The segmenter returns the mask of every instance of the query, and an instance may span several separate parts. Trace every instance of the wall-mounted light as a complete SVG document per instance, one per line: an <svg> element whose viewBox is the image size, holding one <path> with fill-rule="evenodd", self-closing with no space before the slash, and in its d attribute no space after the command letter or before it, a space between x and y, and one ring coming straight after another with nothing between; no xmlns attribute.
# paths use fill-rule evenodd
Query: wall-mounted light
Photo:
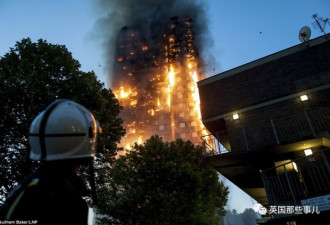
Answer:
<svg viewBox="0 0 330 225"><path fill-rule="evenodd" d="M301 95L300 97L301 101L304 101L308 100L308 96L306 95Z"/></svg>
<svg viewBox="0 0 330 225"><path fill-rule="evenodd" d="M239 115L236 113L237 114L233 114L233 119L235 120L239 119Z"/></svg>
<svg viewBox="0 0 330 225"><path fill-rule="evenodd" d="M304 150L305 156L307 156L314 154L313 153L311 149L306 149Z"/></svg>

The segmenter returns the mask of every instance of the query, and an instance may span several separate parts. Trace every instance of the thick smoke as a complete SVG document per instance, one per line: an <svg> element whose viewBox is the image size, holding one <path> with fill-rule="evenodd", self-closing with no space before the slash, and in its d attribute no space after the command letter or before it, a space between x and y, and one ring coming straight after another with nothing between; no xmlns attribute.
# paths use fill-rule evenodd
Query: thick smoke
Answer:
<svg viewBox="0 0 330 225"><path fill-rule="evenodd" d="M95 0L100 17L96 25L98 35L102 38L105 60L105 67L110 76L110 81L115 78L112 69L114 60L117 35L122 27L127 26L139 26L139 29L143 31L146 39L151 39L156 33L158 35L165 23L168 23L169 18L176 16L187 16L193 20L193 31L196 47L199 51L201 56L205 59L207 49L212 43L209 37L208 27L208 23L206 15L206 8L205 1L191 0Z"/></svg>

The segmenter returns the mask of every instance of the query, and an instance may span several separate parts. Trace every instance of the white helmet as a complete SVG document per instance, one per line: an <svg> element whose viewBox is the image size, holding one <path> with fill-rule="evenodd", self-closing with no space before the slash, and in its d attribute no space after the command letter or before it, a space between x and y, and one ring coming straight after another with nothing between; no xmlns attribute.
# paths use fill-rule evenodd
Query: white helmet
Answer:
<svg viewBox="0 0 330 225"><path fill-rule="evenodd" d="M38 161L48 161L74 159L91 158L95 156L96 144L96 137L98 126L97 122L92 114L85 107L70 100L61 99L52 103L34 119L30 127L29 134L29 141L31 149L30 154L30 159Z"/></svg>

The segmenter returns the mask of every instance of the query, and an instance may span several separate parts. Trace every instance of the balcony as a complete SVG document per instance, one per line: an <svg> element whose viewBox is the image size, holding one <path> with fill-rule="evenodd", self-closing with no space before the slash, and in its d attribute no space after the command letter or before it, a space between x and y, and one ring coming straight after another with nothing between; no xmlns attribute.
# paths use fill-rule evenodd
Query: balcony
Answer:
<svg viewBox="0 0 330 225"><path fill-rule="evenodd" d="M309 156L300 158L273 168L265 170L261 172L262 177L266 191L267 197L270 205L301 205L301 200L328 194L330 193L330 149L328 148Z"/></svg>
<svg viewBox="0 0 330 225"><path fill-rule="evenodd" d="M213 134L201 137L205 148L205 152L207 156L222 154L225 154L229 152L248 152L261 150L267 148L271 148L276 146L289 144L304 140L321 137L325 137L329 138L330 124L330 108L317 108L300 112L284 117L260 121L255 123L230 129Z"/></svg>

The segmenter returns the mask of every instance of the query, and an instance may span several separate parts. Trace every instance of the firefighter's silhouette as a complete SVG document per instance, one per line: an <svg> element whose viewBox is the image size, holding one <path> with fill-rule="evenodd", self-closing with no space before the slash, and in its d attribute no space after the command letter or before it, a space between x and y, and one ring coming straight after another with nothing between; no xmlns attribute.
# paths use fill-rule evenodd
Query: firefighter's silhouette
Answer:
<svg viewBox="0 0 330 225"><path fill-rule="evenodd" d="M98 124L93 115L83 106L70 100L62 99L52 103L34 119L30 127L29 134L30 153L29 159L40 162L40 168L28 176L21 182L16 187L8 196L1 210L1 220L20 220L29 222L33 221L39 224L87 224L88 216L88 208L87 204L83 198L87 193L87 189L77 174L81 164L87 163L92 160L95 155L96 145L96 138L98 130Z"/></svg>

